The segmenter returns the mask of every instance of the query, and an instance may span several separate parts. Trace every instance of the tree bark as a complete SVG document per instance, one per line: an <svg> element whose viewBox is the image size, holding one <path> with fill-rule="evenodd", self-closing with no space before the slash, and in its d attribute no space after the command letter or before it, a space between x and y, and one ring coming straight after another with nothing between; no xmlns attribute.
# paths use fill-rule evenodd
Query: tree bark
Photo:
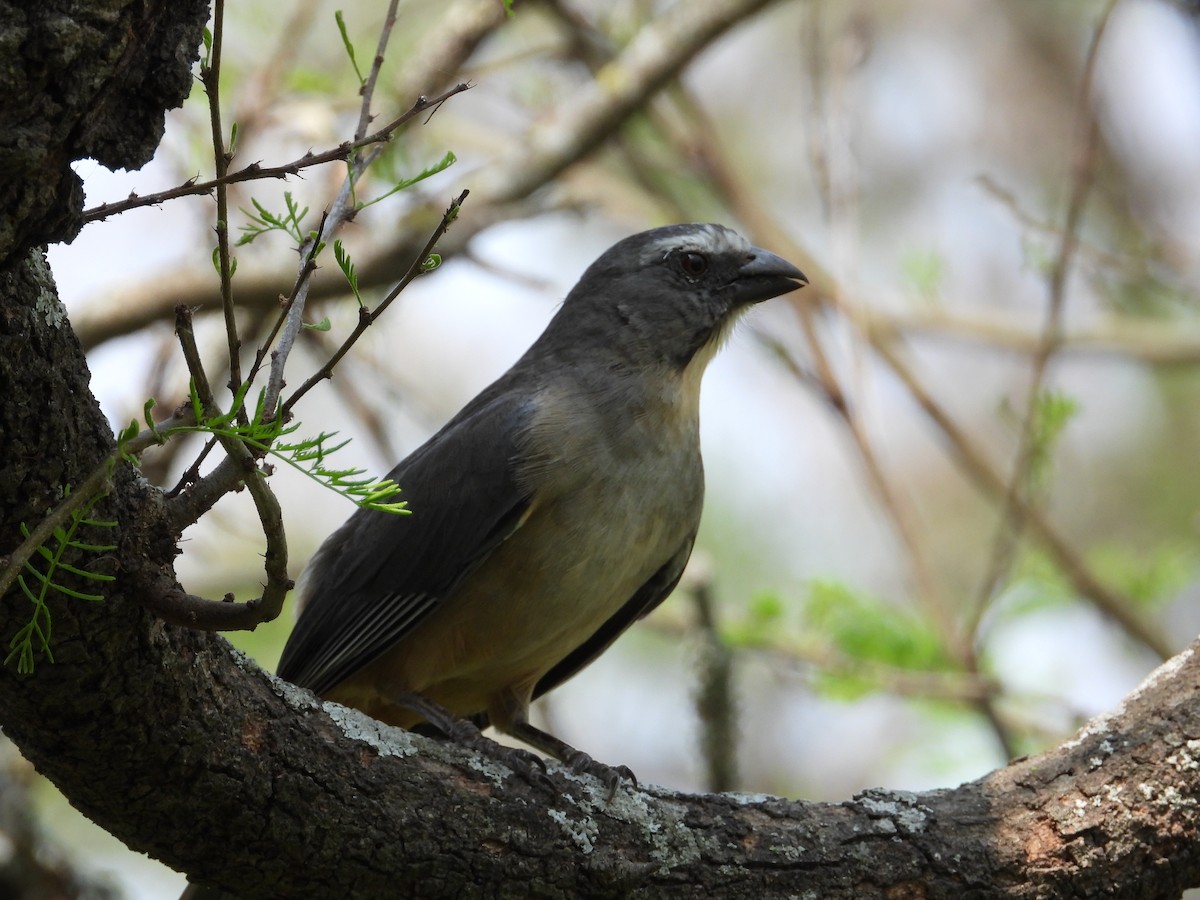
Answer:
<svg viewBox="0 0 1200 900"><path fill-rule="evenodd" d="M762 796L681 794L656 788L621 787L611 798L598 783L552 766L549 780L526 778L469 751L383 726L358 713L327 704L266 674L217 637L166 625L142 609L136 587L170 575L177 545L164 527L159 494L122 463L97 517L117 520L116 551L92 563L117 577L103 603L54 600L53 662L22 678L8 665L0 673L0 723L26 756L86 815L138 850L243 896L689 896L954 897L1172 897L1200 881L1200 655L1196 644L1159 670L1113 715L1093 723L1072 742L954 789L917 794L871 790L841 804L816 804ZM57 299L38 241L70 238L80 202L67 162L90 153L112 165L135 166L148 157L161 133L162 111L185 95L206 9L202 3L60 4L52 13L0 7L9 78L20 90L0 112L4 155L25 167L0 185L0 435L0 553L8 554L69 485L81 483L113 446L112 433L90 392L85 358ZM9 636L28 620L29 602L15 589L0 602L0 634Z"/></svg>

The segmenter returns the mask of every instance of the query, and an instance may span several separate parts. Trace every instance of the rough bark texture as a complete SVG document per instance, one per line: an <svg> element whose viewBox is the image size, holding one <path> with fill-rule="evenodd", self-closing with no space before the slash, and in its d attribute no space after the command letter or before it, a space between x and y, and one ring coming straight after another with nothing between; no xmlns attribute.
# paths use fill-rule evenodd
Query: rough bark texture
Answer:
<svg viewBox="0 0 1200 900"><path fill-rule="evenodd" d="M110 167L138 168L152 157L162 135L164 110L179 105L191 89L190 67L197 57L198 33L207 17L207 3L190 0L183 2L79 2L52 0L38 3L0 3L0 177L0 261L13 251L41 243L72 239L77 232L82 199L81 183L68 164L89 156Z"/></svg>
<svg viewBox="0 0 1200 900"><path fill-rule="evenodd" d="M553 771L551 781L531 783L471 753L384 727L277 682L231 652L222 639L163 625L130 597L131 572L170 566L176 547L161 525L158 496L127 467L120 467L101 515L119 520L119 550L96 563L119 577L104 604L54 602L54 665L41 664L31 678L0 670L0 724L22 750L83 812L135 848L248 897L309 896L644 896L997 897L1172 897L1199 881L1200 657L1195 646L1162 669L1115 714L1056 751L1014 764L964 787L918 795L873 790L841 804L812 804L767 797L682 795L666 791L620 789L610 800L596 783ZM0 118L5 160L20 159L22 178L3 165L0 283L0 555L18 545L20 522L35 522L68 485L82 482L113 442L88 386L88 371L35 240L68 237L79 200L65 164L82 153L100 154L111 165L133 166L148 157L161 130L161 109L183 97L204 11L203 3L38 4L36 13L0 6L7 103ZM28 619L28 602L15 590L0 601L0 634L6 638Z"/></svg>

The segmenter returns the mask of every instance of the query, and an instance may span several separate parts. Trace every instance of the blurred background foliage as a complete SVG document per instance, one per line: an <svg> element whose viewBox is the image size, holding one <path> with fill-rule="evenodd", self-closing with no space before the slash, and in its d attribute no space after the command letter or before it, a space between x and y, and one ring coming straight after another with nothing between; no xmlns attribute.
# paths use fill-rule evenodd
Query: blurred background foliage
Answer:
<svg viewBox="0 0 1200 900"><path fill-rule="evenodd" d="M402 2L374 100L379 124L463 79L474 86L398 136L358 190L367 201L453 152L458 161L443 172L362 211L342 236L369 306L391 286L459 190L473 191L445 243L445 265L407 290L331 382L300 406L301 434L334 429L354 439L341 460L382 474L524 351L587 263L623 234L675 221L721 221L799 264L812 286L753 311L708 373L701 412L709 496L695 560L677 594L587 671L539 704L537 715L566 740L653 783L839 800L866 786L920 789L957 783L1062 740L1090 716L1111 708L1157 664L1200 633L1200 244L1200 57L1195 4L1150 0L728 0L701 4L647 0L541 0L506 10L500 0L435 3ZM223 338L211 261L214 203L202 196L135 211L89 227L73 245L51 249L55 275L93 365L95 391L116 425L138 416L148 395L166 410L183 399L187 380L170 327L176 302L196 307L201 340L218 360ZM231 3L223 37L222 108L239 130L234 166L283 163L348 139L358 115L358 82L334 20L335 3ZM180 577L195 594L257 596L263 543L246 497L230 496L186 536ZM147 170L115 175L82 163L89 205L170 187L213 170L207 108L199 84ZM235 287L250 353L294 280L296 256L281 233L239 248ZM352 510L344 501L283 470L276 472L295 569ZM358 309L335 265L318 272L311 318L330 317L331 332L309 332L289 379L297 385L355 323ZM288 180L244 182L231 188L231 208L281 210L288 190L315 222L345 175L336 163ZM92 867L120 869L131 894L161 896L171 875L117 854L110 841L91 851ZM345 8L346 33L361 68L374 56L384 4ZM272 668L291 623L282 620L230 640ZM170 486L200 445L181 441L145 463L148 477ZM49 821L85 845L63 802L48 799Z"/></svg>

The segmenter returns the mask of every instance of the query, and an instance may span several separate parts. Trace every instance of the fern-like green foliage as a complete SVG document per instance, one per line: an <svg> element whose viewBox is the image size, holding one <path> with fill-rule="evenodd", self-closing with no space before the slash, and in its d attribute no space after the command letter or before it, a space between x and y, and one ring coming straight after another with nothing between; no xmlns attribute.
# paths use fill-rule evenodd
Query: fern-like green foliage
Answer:
<svg viewBox="0 0 1200 900"><path fill-rule="evenodd" d="M278 443L272 446L270 453L326 487L338 493L362 507L395 514L409 514L406 501L393 500L400 492L400 487L391 479L377 480L363 476L366 470L354 467L339 469L331 468L327 463L328 456L350 443L348 439L332 445L328 443L336 437L337 432L322 432L316 436L294 443Z"/></svg>
<svg viewBox="0 0 1200 900"><path fill-rule="evenodd" d="M237 412L244 404L249 385L243 385L235 397L229 412L207 417L193 382L191 389L191 402L196 424L163 430L157 428L151 416L153 401L145 406L145 423L163 443L179 433L201 433L238 440L262 454L272 456L362 507L394 514L409 514L406 501L395 500L401 489L392 479L379 480L364 476L366 470L358 467L335 468L329 465L328 457L348 444L348 440L333 444L337 432L322 432L314 437L284 442L299 429L300 422L286 426L277 413L268 417L264 404L265 392L260 391L253 415L245 424L237 422ZM135 420L118 437L118 449L140 431Z"/></svg>
<svg viewBox="0 0 1200 900"><path fill-rule="evenodd" d="M815 684L825 695L841 699L854 699L879 688L870 675L871 664L878 664L893 668L931 672L955 670L952 661L932 624L911 608L891 603L857 591L842 583L818 580L812 583L804 608L805 631L837 651L846 659L864 664L862 671L823 672Z"/></svg>
<svg viewBox="0 0 1200 900"><path fill-rule="evenodd" d="M371 200L359 203L358 209L364 209L389 197L399 192L407 189L447 169L458 160L452 151L447 151L441 159L412 176L404 177L392 172L390 176L395 183L387 191Z"/></svg>
<svg viewBox="0 0 1200 900"><path fill-rule="evenodd" d="M248 217L249 222L239 227L243 233L237 242L238 246L249 244L262 234L273 231L282 231L299 244L305 240L301 222L310 210L307 206L301 208L290 192L284 192L285 210L281 213L272 212L256 199L251 198L257 214L242 208L242 212Z"/></svg>
<svg viewBox="0 0 1200 900"><path fill-rule="evenodd" d="M365 305L359 289L356 269L341 240L334 240L334 252L335 260L342 272L360 308Z"/></svg>
<svg viewBox="0 0 1200 900"><path fill-rule="evenodd" d="M1066 427L1081 409L1077 400L1060 391L1044 390L1037 396L1031 449L1032 453L1029 475L1031 488L1038 491L1044 491L1049 480L1049 472L1055 450Z"/></svg>
<svg viewBox="0 0 1200 900"><path fill-rule="evenodd" d="M80 528L114 528L117 522L90 519L91 511L104 495L99 493L81 508L73 512L68 526L55 528L51 540L37 549L40 565L31 560L25 563L25 572L16 578L20 589L33 606L31 618L10 641L5 666L16 660L18 672L25 675L31 674L39 655L53 663L53 656L50 646L52 623L47 601L52 591L75 599L96 602L104 601L102 594L80 591L68 587L57 580L63 572L91 582L101 583L114 581L114 576L87 570L66 561L65 557L72 552L93 555L105 553L115 550L115 545L85 542L76 535ZM20 527L24 537L29 538L30 530L23 522Z"/></svg>

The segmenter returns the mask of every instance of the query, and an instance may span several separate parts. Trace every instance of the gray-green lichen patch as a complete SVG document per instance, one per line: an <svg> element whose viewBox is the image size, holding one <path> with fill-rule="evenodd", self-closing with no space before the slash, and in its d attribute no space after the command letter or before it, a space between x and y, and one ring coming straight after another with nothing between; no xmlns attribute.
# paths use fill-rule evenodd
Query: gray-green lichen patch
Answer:
<svg viewBox="0 0 1200 900"><path fill-rule="evenodd" d="M53 277L48 264L43 254L35 252L28 255L28 262L36 283L42 286L38 292L35 302L35 313L44 320L47 326L58 330L66 321L67 317L65 308L56 295L47 285L53 285Z"/></svg>
<svg viewBox="0 0 1200 900"><path fill-rule="evenodd" d="M873 790L857 797L856 801L874 819L879 819L878 824L886 830L915 833L924 831L928 820L928 811L919 804L917 795L904 791L893 791Z"/></svg>
<svg viewBox="0 0 1200 900"><path fill-rule="evenodd" d="M356 710L330 702L324 702L322 706L331 719L347 737L367 743L382 756L406 757L419 753L410 734L402 729L387 725Z"/></svg>
<svg viewBox="0 0 1200 900"><path fill-rule="evenodd" d="M551 809L546 812L552 820L557 823L572 842L585 854L593 851L598 835L598 827L594 818L588 814L574 819L561 809Z"/></svg>

